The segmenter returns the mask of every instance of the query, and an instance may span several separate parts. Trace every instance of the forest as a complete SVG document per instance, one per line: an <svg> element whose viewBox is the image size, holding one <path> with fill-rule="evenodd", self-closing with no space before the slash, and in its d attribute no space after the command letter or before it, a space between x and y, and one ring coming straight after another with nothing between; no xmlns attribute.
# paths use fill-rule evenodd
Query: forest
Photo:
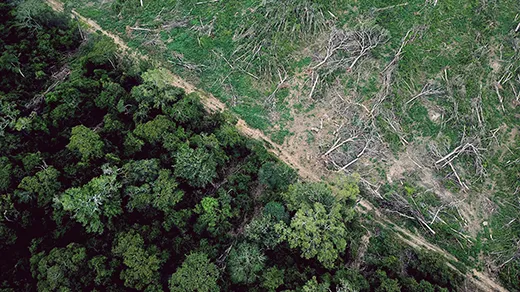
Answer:
<svg viewBox="0 0 520 292"><path fill-rule="evenodd" d="M188 93L170 83L168 70L151 60L137 60L122 53L110 38L82 28L80 23L65 13L55 12L43 2L34 0L0 2L0 196L0 291L11 291L346 291L475 291L466 277L466 266L448 261L435 253L403 244L392 230L361 213L355 206L366 190L360 186L360 176L336 173L327 181L309 182L270 151L270 145L245 136L236 128L237 118L232 111L217 112L206 109L197 93ZM519 287L520 261L502 276L504 284L513 291Z"/></svg>

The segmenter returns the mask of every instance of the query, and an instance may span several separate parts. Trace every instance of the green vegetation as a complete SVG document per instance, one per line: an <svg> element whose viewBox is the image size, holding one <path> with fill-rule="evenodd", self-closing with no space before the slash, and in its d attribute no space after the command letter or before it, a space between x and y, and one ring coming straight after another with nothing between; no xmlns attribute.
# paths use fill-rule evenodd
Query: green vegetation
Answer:
<svg viewBox="0 0 520 292"><path fill-rule="evenodd" d="M465 289L465 269L482 266L482 254L495 265L497 274L511 291L520 287L518 197L519 180L516 106L520 92L518 34L511 26L519 22L514 1L406 1L324 1L320 0L240 1L145 0L142 8L139 1L65 1L65 9L74 8L124 38L134 48L149 56L149 63L126 59L109 39L81 30L81 25L35 0L1 2L0 39L0 142L0 227L1 289L8 291L123 291L451 291ZM172 70L217 96L250 125L262 130L276 143L282 144L292 133L293 114L323 110L341 114L333 118L340 128L322 130L338 138L356 135L352 142L334 148L335 142L319 141L331 165L344 165L365 155L382 152L386 160L412 146L423 150L424 163L435 165L442 187L454 193L464 190L469 196L489 192L493 211L475 238L468 237L460 210L418 183L419 175L374 189L365 182L386 179L380 157L370 156L369 172L363 174L363 189L350 177L341 176L328 182L306 183L299 180L295 171L272 156L259 142L241 136L230 114L206 112L198 95L170 85L168 69L152 67L152 59L171 65ZM424 229L428 238L460 259L453 269L442 256L406 247L391 231L357 214L353 207L360 194L369 196L373 191L380 195L371 201L411 230ZM307 144L323 139L320 131L304 129ZM456 157L443 166L443 157L466 144Z"/></svg>
<svg viewBox="0 0 520 292"><path fill-rule="evenodd" d="M186 257L185 261L182 264L172 276L170 280L170 291L197 291L206 292L219 291L219 287L217 283L217 280L219 276L219 272L216 265L210 262L205 253L192 253Z"/></svg>

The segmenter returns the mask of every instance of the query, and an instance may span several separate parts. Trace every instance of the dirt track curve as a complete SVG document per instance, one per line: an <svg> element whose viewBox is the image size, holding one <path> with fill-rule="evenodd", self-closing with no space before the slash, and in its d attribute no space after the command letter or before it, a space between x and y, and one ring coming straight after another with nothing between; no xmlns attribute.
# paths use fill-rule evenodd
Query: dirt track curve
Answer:
<svg viewBox="0 0 520 292"><path fill-rule="evenodd" d="M414 248L424 249L441 254L449 261L459 262L454 256L437 246L429 242L423 237L395 225L382 214L368 201L360 198L356 207L358 211L365 213L373 211L376 215L374 220L383 225L390 226L395 230L398 237L405 243ZM296 169L301 177L309 181L320 181L321 179L312 169L308 169L302 166L296 158L282 148L279 144L275 143L260 130L252 128L242 119L238 119L236 126L241 133L246 136L264 142L267 149L285 163ZM170 72L171 76L170 83L175 86L182 88L188 93L196 92L201 96L201 101L209 112L220 112L226 110L226 105L209 93L202 91L180 77ZM477 287L483 291L492 291L507 292L508 290L504 288L487 274L473 270L466 273L466 278ZM105 30L98 24L94 21L81 15L76 10L71 10L72 15L90 27L92 31L98 31L112 39L123 51L141 58L147 58L134 51L132 51L120 37ZM60 12L64 11L63 4L56 0L46 0L53 10ZM447 264L452 268L458 271L453 265Z"/></svg>

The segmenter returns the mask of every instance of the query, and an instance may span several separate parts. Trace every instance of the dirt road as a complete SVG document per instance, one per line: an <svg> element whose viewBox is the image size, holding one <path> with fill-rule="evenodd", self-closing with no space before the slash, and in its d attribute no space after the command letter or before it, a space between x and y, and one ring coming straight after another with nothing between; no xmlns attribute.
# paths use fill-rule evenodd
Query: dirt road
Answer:
<svg viewBox="0 0 520 292"><path fill-rule="evenodd" d="M395 230L398 237L405 243L414 248L421 249L425 249L442 255L447 259L452 261L459 262L456 258L448 252L429 242L423 237L413 233L403 228L396 226L375 208L371 203L364 199L360 199L356 208L360 212L366 213L372 211L375 213L375 220L379 223ZM308 169L302 166L298 159L282 148L279 144L275 143L260 130L252 128L242 119L238 119L236 126L239 131L244 135L251 138L262 141L266 144L266 148L284 162L297 170L300 176L309 181L320 181L321 179L313 169ZM211 94L198 89L193 85L174 74L170 72L171 76L170 81L172 85L182 88L188 93L197 92L200 96L202 102L208 111L213 112L220 112L226 110L226 105L216 98ZM483 291L491 291L508 292L500 284L489 276L489 275L473 270L466 274L466 278L477 287ZM106 31L94 21L83 16L72 9L72 14L82 22L88 25L94 31L98 31L109 37L124 51L140 58L147 58L134 51L132 51L120 37L116 35ZM63 11L63 4L56 0L46 0L49 5L56 11ZM451 265L448 265L454 269L457 269Z"/></svg>

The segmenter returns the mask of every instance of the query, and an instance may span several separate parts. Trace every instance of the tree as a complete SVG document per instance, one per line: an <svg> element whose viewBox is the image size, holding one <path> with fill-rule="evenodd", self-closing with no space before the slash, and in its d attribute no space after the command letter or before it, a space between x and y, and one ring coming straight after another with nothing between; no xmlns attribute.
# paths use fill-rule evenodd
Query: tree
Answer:
<svg viewBox="0 0 520 292"><path fill-rule="evenodd" d="M258 273L263 270L266 258L262 251L257 247L259 246L247 242L240 243L230 251L228 259L228 268L230 272L231 279L233 283L237 283L250 284L256 281L258 277Z"/></svg>
<svg viewBox="0 0 520 292"><path fill-rule="evenodd" d="M169 285L170 291L181 292L189 292L193 291L200 292L209 292L220 291L217 281L219 276L219 272L216 265L210 262L206 254L199 252L189 254L181 265L171 277L169 281Z"/></svg>
<svg viewBox="0 0 520 292"><path fill-rule="evenodd" d="M125 183L131 184L150 183L156 180L158 176L160 168L159 160L155 159L145 159L141 160L132 160L125 164L122 168L122 174L124 178Z"/></svg>
<svg viewBox="0 0 520 292"><path fill-rule="evenodd" d="M102 83L103 87L103 91L95 98L95 103L97 107L102 108L112 108L116 105L118 100L125 95L125 91L123 87L117 83L111 81L107 81Z"/></svg>
<svg viewBox="0 0 520 292"><path fill-rule="evenodd" d="M125 188L124 192L125 196L129 196L129 200L126 206L129 211L133 212L135 208L141 211L145 209L151 205L151 201L153 200L153 196L151 192L151 188L149 184L144 184L139 186L131 185Z"/></svg>
<svg viewBox="0 0 520 292"><path fill-rule="evenodd" d="M281 203L273 201L271 201L265 205L263 211L264 216L271 216L276 222L281 221L288 222L290 218L288 213L285 209L285 208Z"/></svg>
<svg viewBox="0 0 520 292"><path fill-rule="evenodd" d="M186 96L176 103L170 108L165 111L171 117L177 122L179 123L188 125L192 128L198 126L202 120L206 112L203 106L200 102L199 96L193 93Z"/></svg>
<svg viewBox="0 0 520 292"><path fill-rule="evenodd" d="M58 170L51 166L49 166L38 172L33 176L24 177L17 188L24 190L17 193L18 197L20 197L22 201L27 201L34 198L36 195L38 205L42 207L46 205L51 202L53 198L61 188L61 184L58 179L60 174Z"/></svg>
<svg viewBox="0 0 520 292"><path fill-rule="evenodd" d="M144 169L147 163L143 163L143 171L137 172L143 174L138 178L132 179L130 173L128 177L131 181L144 180L147 182L139 186L132 185L125 187L125 194L130 197L127 207L131 211L135 208L140 209L144 209L151 206L163 212L169 212L182 199L184 192L178 188L178 184L172 175L170 170L163 169L158 171L158 175L154 172L148 172ZM149 179L154 177L158 177L153 182ZM147 160L140 160L144 162ZM152 168L148 168L149 171Z"/></svg>
<svg viewBox="0 0 520 292"><path fill-rule="evenodd" d="M6 223L15 221L19 215L19 211L15 210L15 205L10 194L0 195L0 214L4 214L0 219L0 250L3 250L7 247L16 243L17 238L16 229L11 226L8 226Z"/></svg>
<svg viewBox="0 0 520 292"><path fill-rule="evenodd" d="M138 111L140 116L146 116L151 108L157 109L162 109L163 113L168 113L169 109L174 103L185 95L184 89L179 88L171 85L172 74L167 69L161 68L150 70L142 74L143 84L137 86L132 89L132 95L138 103L139 107Z"/></svg>
<svg viewBox="0 0 520 292"><path fill-rule="evenodd" d="M322 283L318 283L318 282L315 275L310 280L306 282L306 284L302 287L302 291L305 292L327 292L331 291L329 288L330 284L326 282Z"/></svg>
<svg viewBox="0 0 520 292"><path fill-rule="evenodd" d="M78 151L82 158L84 162L88 161L91 159L99 158L103 156L103 150L104 144L100 137L97 133L86 127L82 125L72 127L72 132L69 143L66 147L73 151Z"/></svg>
<svg viewBox="0 0 520 292"><path fill-rule="evenodd" d="M103 285L108 283L114 271L113 268L108 266L107 263L108 259L104 256L96 256L89 260L88 265L89 269L93 271L94 273L94 282L98 285Z"/></svg>
<svg viewBox="0 0 520 292"><path fill-rule="evenodd" d="M194 150L186 145L183 145L176 154L175 160L176 160L174 173L178 177L185 179L191 185L195 187L204 187L216 177L216 163L211 154L204 150L205 149L198 148Z"/></svg>
<svg viewBox="0 0 520 292"><path fill-rule="evenodd" d="M246 238L252 241L262 245L268 249L273 249L280 241L280 234L276 231L275 226L277 223L273 217L269 215L264 215L254 219L246 225L244 234Z"/></svg>
<svg viewBox="0 0 520 292"><path fill-rule="evenodd" d="M147 122L143 124L138 124L133 132L136 136L148 142L153 144L162 141L163 137L169 130L175 124L164 115L158 115L155 119Z"/></svg>
<svg viewBox="0 0 520 292"><path fill-rule="evenodd" d="M29 0L21 2L17 7L16 12L16 18L18 25L25 28L36 29L41 29L45 21L48 21L48 18L53 16L51 15L49 7L48 7L39 1L35 0Z"/></svg>
<svg viewBox="0 0 520 292"><path fill-rule="evenodd" d="M215 133L215 134L218 139L224 147L233 147L238 144L239 144L244 141L244 137L240 134L235 126L230 124L223 124Z"/></svg>
<svg viewBox="0 0 520 292"><path fill-rule="evenodd" d="M128 132L125 137L124 142L124 153L129 156L141 151L141 150L145 143L144 141L136 137L132 132Z"/></svg>
<svg viewBox="0 0 520 292"><path fill-rule="evenodd" d="M194 135L190 140L190 145L196 145L198 149L203 149L209 153L218 165L224 165L227 160L229 159L224 151L220 146L220 142L214 134L208 135L204 133L200 135Z"/></svg>
<svg viewBox="0 0 520 292"><path fill-rule="evenodd" d="M23 156L22 160L23 166L25 171L30 172L42 162L41 153L39 152L35 152L37 153L28 153Z"/></svg>
<svg viewBox="0 0 520 292"><path fill-rule="evenodd" d="M347 176L343 174L337 174L333 179L333 183L331 187L332 192L333 192L335 197L338 202L348 203L355 202L357 197L359 193L359 185L358 183L359 179L359 175L356 174L351 176Z"/></svg>
<svg viewBox="0 0 520 292"><path fill-rule="evenodd" d="M219 192L219 198L208 197L204 197L196 207L194 211L200 215L197 221L195 228L200 233L204 227L207 230L213 235L215 236L227 230L231 225L229 222L229 218L233 217L232 209L230 204L231 198L226 192Z"/></svg>
<svg viewBox="0 0 520 292"><path fill-rule="evenodd" d="M319 203L323 206L328 210L331 210L339 201L335 198L331 188L325 183L297 183L290 186L287 192L283 193L282 196L286 202L286 204L289 210L294 211L304 207L308 208L313 206L314 203Z"/></svg>
<svg viewBox="0 0 520 292"><path fill-rule="evenodd" d="M366 276L362 274L356 269L344 268L346 269L341 269L336 271L334 277L334 282L337 286L336 287L337 292L365 291L369 290L370 286Z"/></svg>
<svg viewBox="0 0 520 292"><path fill-rule="evenodd" d="M7 157L0 157L0 192L3 192L7 190L10 184L11 173L11 169L12 167Z"/></svg>
<svg viewBox="0 0 520 292"><path fill-rule="evenodd" d="M446 287L453 289L462 284L464 279L460 274L455 272L447 266L444 260L432 252L419 251L417 254L417 260L412 262L410 265L415 271L418 274L423 278L428 279L433 283Z"/></svg>
<svg viewBox="0 0 520 292"><path fill-rule="evenodd" d="M178 126L174 132L171 131L165 134L163 138L163 142L162 146L168 151L171 153L175 153L183 146L185 141L189 138L189 134L185 132L184 128Z"/></svg>
<svg viewBox="0 0 520 292"><path fill-rule="evenodd" d="M178 183L172 175L170 170L163 169L159 171L159 176L153 184L154 199L152 204L156 208L164 212L167 212L173 209L174 206L182 200L184 193L182 190L178 188Z"/></svg>
<svg viewBox="0 0 520 292"><path fill-rule="evenodd" d="M280 286L284 284L284 270L281 270L276 267L272 267L264 271L263 276L263 281L262 286L268 290L271 291L276 291L276 289Z"/></svg>
<svg viewBox="0 0 520 292"><path fill-rule="evenodd" d="M397 292L401 291L401 288L399 284L398 280L389 278L386 273L386 272L379 270L376 273L376 277L378 284L375 289L376 292Z"/></svg>
<svg viewBox="0 0 520 292"><path fill-rule="evenodd" d="M123 258L123 262L126 267L121 273L120 277L124 282L125 286L141 290L154 288L154 287L159 285L159 280L160 276L158 271L160 267L161 263L160 259L148 249L145 249L143 237L133 230L131 231L118 234L113 247L112 251L114 254Z"/></svg>
<svg viewBox="0 0 520 292"><path fill-rule="evenodd" d="M85 185L81 187L67 189L61 197L57 200L61 205L65 211L71 211L73 214L73 218L84 226L88 232L98 233L102 233L104 229L103 217L110 219L122 212L121 205L121 199L119 193L121 185L117 180L117 175L116 170L105 165L103 168L103 175L95 178Z"/></svg>
<svg viewBox="0 0 520 292"><path fill-rule="evenodd" d="M292 219L289 228L282 222L276 225L276 230L282 234L282 239L287 240L291 248L300 248L302 252L302 257L309 259L315 257L327 268L332 268L336 259L338 258L339 254L345 250L347 243L347 232L340 210L339 206L329 211L320 203L314 203L313 207L303 207L298 210Z"/></svg>
<svg viewBox="0 0 520 292"><path fill-rule="evenodd" d="M258 173L259 179L260 182L275 191L282 192L287 190L288 186L292 184L297 178L297 173L291 168L285 164L281 163L273 162L267 162L263 164Z"/></svg>
<svg viewBox="0 0 520 292"><path fill-rule="evenodd" d="M87 257L85 248L73 243L63 248L54 248L48 254L41 252L31 257L31 269L33 276L38 282L38 291L77 291L86 285L79 281L80 272L85 266Z"/></svg>

